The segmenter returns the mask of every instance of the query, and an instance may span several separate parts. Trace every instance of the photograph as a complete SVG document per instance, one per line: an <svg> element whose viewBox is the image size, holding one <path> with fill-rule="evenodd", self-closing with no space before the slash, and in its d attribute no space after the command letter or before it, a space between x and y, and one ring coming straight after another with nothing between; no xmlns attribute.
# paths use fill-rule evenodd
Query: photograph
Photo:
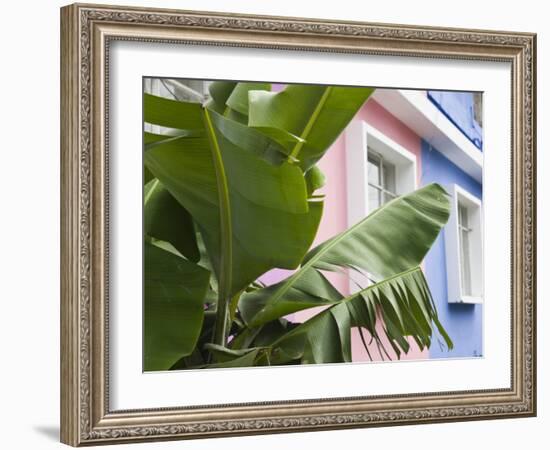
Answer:
<svg viewBox="0 0 550 450"><path fill-rule="evenodd" d="M142 85L143 139L143 372L316 364L394 362L417 360L484 358L483 92L289 83L282 81L214 80L143 76Z"/></svg>

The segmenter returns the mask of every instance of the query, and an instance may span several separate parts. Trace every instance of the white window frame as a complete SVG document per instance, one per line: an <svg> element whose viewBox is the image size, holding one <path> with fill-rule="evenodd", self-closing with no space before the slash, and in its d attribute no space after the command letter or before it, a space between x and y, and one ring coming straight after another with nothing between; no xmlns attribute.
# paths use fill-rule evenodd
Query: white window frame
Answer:
<svg viewBox="0 0 550 450"><path fill-rule="evenodd" d="M482 205L479 199L456 184L447 186L447 190L451 197L451 211L449 220L444 230L447 274L448 303L461 303L478 304L483 303L483 294L484 290L483 281L483 230ZM462 279L463 275L462 252L460 246L458 211L459 204L466 207L468 216L468 226L471 230L468 238L470 271L471 277L470 282L472 292L470 296L462 291Z"/></svg>
<svg viewBox="0 0 550 450"><path fill-rule="evenodd" d="M397 196L414 191L417 187L417 160L416 155L393 140L376 128L362 120L354 120L348 126L345 131L347 190L347 204L348 226L351 226L364 218L369 214L368 195L368 152L369 148L382 156L384 160L395 167L395 187Z"/></svg>

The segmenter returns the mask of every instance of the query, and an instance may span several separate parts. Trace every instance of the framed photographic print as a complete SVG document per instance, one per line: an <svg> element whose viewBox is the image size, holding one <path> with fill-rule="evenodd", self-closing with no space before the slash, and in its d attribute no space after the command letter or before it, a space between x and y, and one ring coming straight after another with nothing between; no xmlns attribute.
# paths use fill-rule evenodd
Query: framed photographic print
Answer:
<svg viewBox="0 0 550 450"><path fill-rule="evenodd" d="M70 445L98 444L528 416L536 414L535 283L535 139L536 36L530 33L453 29L76 4L61 8L62 165L61 440Z"/></svg>

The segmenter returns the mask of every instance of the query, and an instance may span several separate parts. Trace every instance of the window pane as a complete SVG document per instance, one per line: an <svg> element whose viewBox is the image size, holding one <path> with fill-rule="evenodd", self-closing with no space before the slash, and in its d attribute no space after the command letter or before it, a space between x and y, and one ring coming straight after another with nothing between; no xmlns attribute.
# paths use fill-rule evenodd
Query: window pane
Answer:
<svg viewBox="0 0 550 450"><path fill-rule="evenodd" d="M368 179L368 182L376 185L380 185L381 184L380 175L379 164L379 160L378 160L370 155L369 154L368 161L368 171L367 175Z"/></svg>
<svg viewBox="0 0 550 450"><path fill-rule="evenodd" d="M470 242L470 230L468 227L468 212L467 208L459 204L458 207L458 217L460 246L461 268L461 282L462 294L468 296L472 295L471 282L471 275Z"/></svg>
<svg viewBox="0 0 550 450"><path fill-rule="evenodd" d="M392 165L385 162L383 168L383 179L384 189L388 191L393 194L396 192L395 181L395 166Z"/></svg>
<svg viewBox="0 0 550 450"><path fill-rule="evenodd" d="M462 236L462 272L463 270L462 279L462 290L464 295L471 295L471 279L469 247L469 231L463 230L461 234Z"/></svg>
<svg viewBox="0 0 550 450"><path fill-rule="evenodd" d="M462 205L458 204L459 216L459 225L464 228L468 228L468 211L466 207Z"/></svg>
<svg viewBox="0 0 550 450"><path fill-rule="evenodd" d="M368 186L368 208L369 212L370 212L382 205L381 204L380 194L381 194L380 190L372 186Z"/></svg>
<svg viewBox="0 0 550 450"><path fill-rule="evenodd" d="M397 196L392 193L388 192L384 192L384 203L386 203L396 198L396 197Z"/></svg>

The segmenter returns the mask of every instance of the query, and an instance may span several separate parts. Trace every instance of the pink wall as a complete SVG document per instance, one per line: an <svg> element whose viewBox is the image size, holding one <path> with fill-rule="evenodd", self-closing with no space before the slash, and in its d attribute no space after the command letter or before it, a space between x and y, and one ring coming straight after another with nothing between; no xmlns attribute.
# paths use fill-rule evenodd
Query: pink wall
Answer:
<svg viewBox="0 0 550 450"><path fill-rule="evenodd" d="M326 176L327 184L318 192L325 195L325 203L324 212L314 244L314 246L347 229L350 225L347 220L346 156L345 152L345 137L343 133L335 142L319 163L320 168ZM418 136L393 116L372 98L362 108L356 115L356 119L363 120L415 155L417 159L417 178L420 179L421 169L421 141ZM369 361L369 357L361 342L358 330L354 329L352 333L352 351L353 361ZM345 276L330 273L326 275L340 291L344 295L349 294L348 280ZM288 276L293 271L285 271L276 269L264 275L261 279L265 284L272 284ZM428 358L428 350L420 351L411 338L411 349L407 355L402 355L401 359L407 360ZM301 322L308 319L318 312L319 308L298 312L289 316L290 320ZM386 356L382 357L375 344L371 343L368 347L373 360L384 360ZM398 359L388 343L386 341L384 346L393 359ZM383 335L382 326L379 322L378 327L379 334ZM370 335L365 330L366 341L370 342Z"/></svg>

